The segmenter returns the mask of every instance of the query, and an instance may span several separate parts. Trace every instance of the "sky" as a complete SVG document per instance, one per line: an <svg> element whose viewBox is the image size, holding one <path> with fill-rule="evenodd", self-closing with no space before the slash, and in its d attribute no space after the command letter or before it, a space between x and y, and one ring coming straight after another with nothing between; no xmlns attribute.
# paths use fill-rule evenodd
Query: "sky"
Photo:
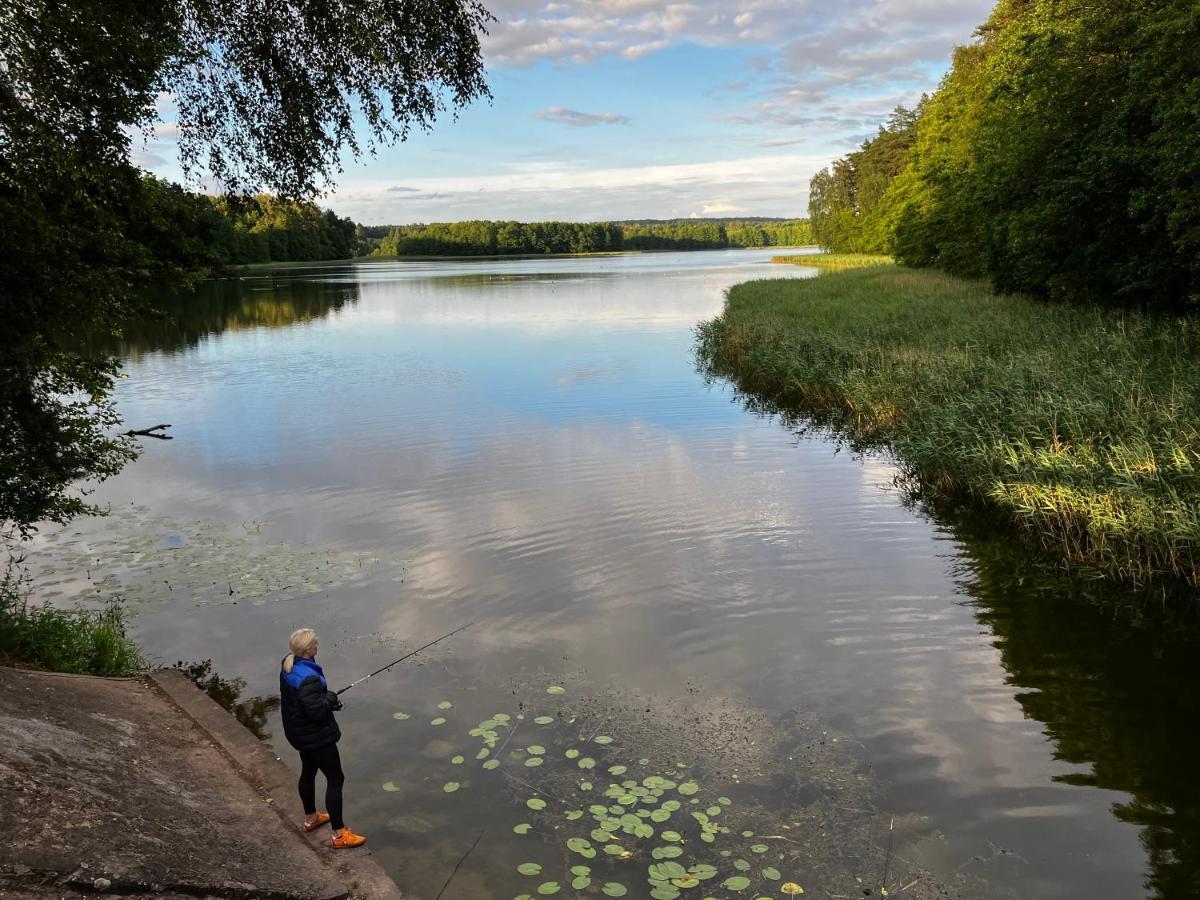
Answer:
<svg viewBox="0 0 1200 900"><path fill-rule="evenodd" d="M432 129L348 165L321 204L361 223L382 224L487 219L595 221L615 219L806 215L809 178L833 159L855 149L900 104L911 106L941 80L955 45L966 43L991 10L994 0L687 0L483 0L496 18L482 44L492 98L440 119ZM156 137L135 149L135 161L161 176L180 180L168 122Z"/></svg>

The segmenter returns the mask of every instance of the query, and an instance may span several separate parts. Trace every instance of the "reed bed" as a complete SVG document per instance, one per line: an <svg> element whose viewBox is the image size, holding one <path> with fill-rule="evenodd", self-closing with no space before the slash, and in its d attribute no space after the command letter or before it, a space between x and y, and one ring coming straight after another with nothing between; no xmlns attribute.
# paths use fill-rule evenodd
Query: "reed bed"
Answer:
<svg viewBox="0 0 1200 900"><path fill-rule="evenodd" d="M799 413L861 447L887 447L894 454L913 490L935 499L970 497L1012 521L1029 542L1061 563L1136 584L1164 576L1200 583L1200 321L1037 302L1021 296L994 296L983 283L890 266L835 273L815 279L754 281L731 289L723 315L698 327L697 353L713 374L728 376L746 393Z"/></svg>
<svg viewBox="0 0 1200 900"><path fill-rule="evenodd" d="M894 262L890 256L869 254L837 253L820 253L816 254L786 255L772 256L771 263L789 264L812 267L828 270L839 270L863 268L890 264Z"/></svg>

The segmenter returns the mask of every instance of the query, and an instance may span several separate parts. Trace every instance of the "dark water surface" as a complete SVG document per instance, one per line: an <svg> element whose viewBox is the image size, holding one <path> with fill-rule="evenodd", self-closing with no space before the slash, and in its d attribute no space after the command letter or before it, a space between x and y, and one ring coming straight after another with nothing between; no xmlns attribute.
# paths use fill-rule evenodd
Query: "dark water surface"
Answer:
<svg viewBox="0 0 1200 900"><path fill-rule="evenodd" d="M336 687L471 618L479 624L414 664L376 678L347 695L343 723L349 818L404 887L432 899L481 832L444 897L513 897L555 880L573 897L571 865L592 867L590 897L609 881L642 898L654 840L615 836L634 857L586 856L563 846L601 824L588 810L608 784L653 775L700 787L661 828L685 835L683 863L711 859L721 874L682 896L780 896L780 881L799 882L812 897L879 895L880 884L903 896L1174 898L1197 896L1200 789L1195 775L1198 641L1194 632L1158 627L1080 599L1081 586L1045 580L998 539L976 538L905 507L886 460L855 458L819 436L797 437L774 418L748 412L726 384L707 385L694 366L692 326L720 311L725 287L754 277L806 277L812 270L769 266L765 250L548 260L394 263L285 269L206 285L198 296L169 304L170 316L129 329L119 407L132 427L171 422L174 442L147 441L143 458L98 492L116 514L41 540L33 560L40 591L54 597L122 593L137 604L136 635L161 662L211 660L214 673L244 681L243 698L272 696L289 631L310 624L323 635L320 658ZM289 761L270 702L247 711ZM751 859L752 888L722 887L740 858ZM705 844L696 809L732 826ZM541 876L517 874L521 862L542 864ZM536 796L549 797L548 812L525 807ZM616 792L603 803L635 807Z"/></svg>

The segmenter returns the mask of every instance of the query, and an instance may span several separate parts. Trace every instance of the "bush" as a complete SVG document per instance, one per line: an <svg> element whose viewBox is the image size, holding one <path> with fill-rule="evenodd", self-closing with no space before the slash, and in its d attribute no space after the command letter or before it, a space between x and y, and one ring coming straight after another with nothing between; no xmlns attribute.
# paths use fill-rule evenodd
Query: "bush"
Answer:
<svg viewBox="0 0 1200 900"><path fill-rule="evenodd" d="M62 672L110 676L133 675L146 666L137 645L126 634L127 613L120 601L110 601L101 609L59 609L47 604L36 605L30 602L28 586L15 562L10 561L0 585L0 661Z"/></svg>

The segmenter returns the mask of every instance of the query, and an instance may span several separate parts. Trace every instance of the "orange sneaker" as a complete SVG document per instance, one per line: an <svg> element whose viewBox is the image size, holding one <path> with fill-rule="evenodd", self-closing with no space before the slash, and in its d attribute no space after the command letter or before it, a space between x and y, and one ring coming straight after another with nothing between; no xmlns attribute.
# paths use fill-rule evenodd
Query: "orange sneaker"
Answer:
<svg viewBox="0 0 1200 900"><path fill-rule="evenodd" d="M303 822L303 827L306 832L312 832L330 821L330 815L326 812L321 812L317 814L317 818L311 822L307 820Z"/></svg>
<svg viewBox="0 0 1200 900"><path fill-rule="evenodd" d="M348 828L343 828L340 836L335 836L331 838L331 847L336 848L351 848L360 846L366 842L366 837L354 833Z"/></svg>

